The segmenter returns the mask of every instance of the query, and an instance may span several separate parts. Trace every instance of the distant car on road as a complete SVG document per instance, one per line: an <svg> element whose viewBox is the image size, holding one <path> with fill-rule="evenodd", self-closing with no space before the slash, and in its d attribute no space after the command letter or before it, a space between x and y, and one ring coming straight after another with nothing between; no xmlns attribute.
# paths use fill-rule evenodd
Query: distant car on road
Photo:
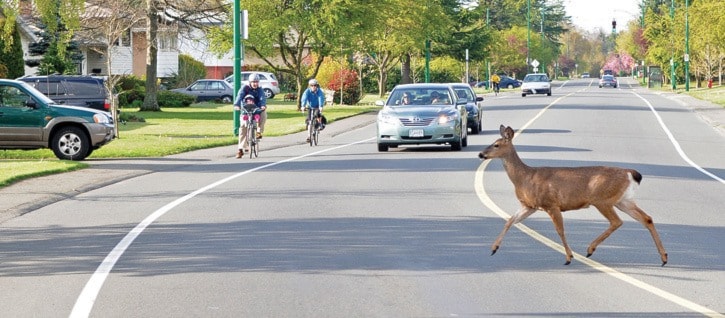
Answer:
<svg viewBox="0 0 725 318"><path fill-rule="evenodd" d="M231 86L225 80L205 79L200 79L185 88L172 89L172 91L189 95L196 96L197 102L206 101L213 101L218 100L227 104L232 103L235 95Z"/></svg>
<svg viewBox="0 0 725 318"><path fill-rule="evenodd" d="M599 88L606 86L610 87L617 88L618 84L616 78L612 75L603 75L601 79L599 81Z"/></svg>
<svg viewBox="0 0 725 318"><path fill-rule="evenodd" d="M552 93L550 80L547 74L543 73L532 73L526 75L524 79L521 87L522 91L522 97L524 97L528 94L545 94L550 97Z"/></svg>
<svg viewBox="0 0 725 318"><path fill-rule="evenodd" d="M472 134L478 134L482 129L483 97L477 96L470 86L463 83L453 83L452 85L459 98L463 98L467 99L466 110L468 114L467 124L467 128L470 128Z"/></svg>
<svg viewBox="0 0 725 318"><path fill-rule="evenodd" d="M585 72L586 73L582 73L581 75L581 78L590 78L590 74Z"/></svg>

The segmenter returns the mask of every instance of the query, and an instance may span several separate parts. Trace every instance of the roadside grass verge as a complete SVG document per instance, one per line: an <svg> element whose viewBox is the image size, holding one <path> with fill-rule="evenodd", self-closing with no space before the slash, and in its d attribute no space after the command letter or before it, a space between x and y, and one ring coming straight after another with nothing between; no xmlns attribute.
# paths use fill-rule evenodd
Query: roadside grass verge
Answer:
<svg viewBox="0 0 725 318"><path fill-rule="evenodd" d="M119 138L93 152L89 159L103 158L160 157L201 149L232 145L238 141L234 134L233 109L232 104L199 103L185 108L165 108L159 112L141 112L136 109L122 109L122 112L143 118L146 122L133 122L119 123ZM89 166L82 162L62 161L57 159L49 148L36 150L0 150L0 188L23 179L84 168ZM281 136L305 130L304 113L296 111L296 103L272 100L268 102L268 116L264 136ZM380 109L367 101L358 105L348 106L333 105L325 107L324 114L330 123L345 118L368 112L376 111Z"/></svg>

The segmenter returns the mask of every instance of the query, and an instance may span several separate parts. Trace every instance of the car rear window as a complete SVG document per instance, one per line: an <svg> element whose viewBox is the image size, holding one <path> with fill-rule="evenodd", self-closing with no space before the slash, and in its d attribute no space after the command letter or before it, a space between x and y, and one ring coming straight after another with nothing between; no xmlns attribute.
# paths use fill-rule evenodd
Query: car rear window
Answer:
<svg viewBox="0 0 725 318"><path fill-rule="evenodd" d="M91 81L66 81L66 85L69 91L68 94L81 95L97 95L102 94L102 87L99 82Z"/></svg>

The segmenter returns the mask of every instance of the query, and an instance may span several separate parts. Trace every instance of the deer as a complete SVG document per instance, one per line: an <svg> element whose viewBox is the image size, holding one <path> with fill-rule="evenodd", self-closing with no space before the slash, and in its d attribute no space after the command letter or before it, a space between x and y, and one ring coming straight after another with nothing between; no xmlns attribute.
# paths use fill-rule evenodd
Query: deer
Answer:
<svg viewBox="0 0 725 318"><path fill-rule="evenodd" d="M525 164L520 158L512 142L515 134L513 128L500 125L500 137L478 154L481 160L500 158L507 174L515 189L515 194L521 205L520 209L507 220L502 231L493 243L491 256L497 252L505 235L511 226L522 221L538 210L543 210L549 215L560 238L566 254L566 265L570 264L573 257L572 252L566 240L563 223L562 212L581 209L593 206L610 222L609 227L589 244L586 258L590 257L601 243L623 224L614 208L616 207L640 223L649 230L662 261L662 267L667 263L668 257L651 217L638 207L634 200L634 193L643 178L637 170L606 166L556 167L532 167Z"/></svg>

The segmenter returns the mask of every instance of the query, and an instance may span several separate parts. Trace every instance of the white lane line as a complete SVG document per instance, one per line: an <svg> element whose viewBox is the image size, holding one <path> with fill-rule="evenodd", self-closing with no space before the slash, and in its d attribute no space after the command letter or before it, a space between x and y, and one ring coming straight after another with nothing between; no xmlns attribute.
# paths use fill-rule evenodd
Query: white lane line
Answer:
<svg viewBox="0 0 725 318"><path fill-rule="evenodd" d="M247 174L281 164L350 146L361 143L367 142L376 138L368 139L333 147L271 163L240 172L203 187L169 203L149 215L128 233L114 248L106 257L98 267L89 280L78 297L69 317L77 318L89 316L93 306L102 287L109 274L119 259L138 236L142 234L145 229L159 218L177 206L196 196L232 180Z"/></svg>
<svg viewBox="0 0 725 318"><path fill-rule="evenodd" d="M725 316L718 312L668 292L646 283L586 257L576 252L572 252L575 256L573 259L601 272L605 273L609 275L690 310L709 317L725 318ZM474 180L474 187L478 196L480 201L488 208L503 219L508 220L511 216L496 205L486 192L483 186L484 175L485 169L492 160L484 160L477 170ZM549 239L521 223L513 225L519 230L545 245L565 255L565 251L563 246ZM556 100L543 109L516 132L514 138L521 134L527 128L549 108L563 98L573 94L571 93ZM671 136L668 130L652 106L647 102L651 109L659 119L664 130ZM680 151L677 143L676 148ZM674 141L673 136L670 140ZM690 163L689 159L685 159Z"/></svg>
<svg viewBox="0 0 725 318"><path fill-rule="evenodd" d="M671 132L667 127L661 117L649 101L635 92L631 93L643 100L651 110L658 122L670 141L681 158L691 166L709 177L725 185L725 180L717 176L701 167L690 159L685 153L682 149L679 143L675 138Z"/></svg>

